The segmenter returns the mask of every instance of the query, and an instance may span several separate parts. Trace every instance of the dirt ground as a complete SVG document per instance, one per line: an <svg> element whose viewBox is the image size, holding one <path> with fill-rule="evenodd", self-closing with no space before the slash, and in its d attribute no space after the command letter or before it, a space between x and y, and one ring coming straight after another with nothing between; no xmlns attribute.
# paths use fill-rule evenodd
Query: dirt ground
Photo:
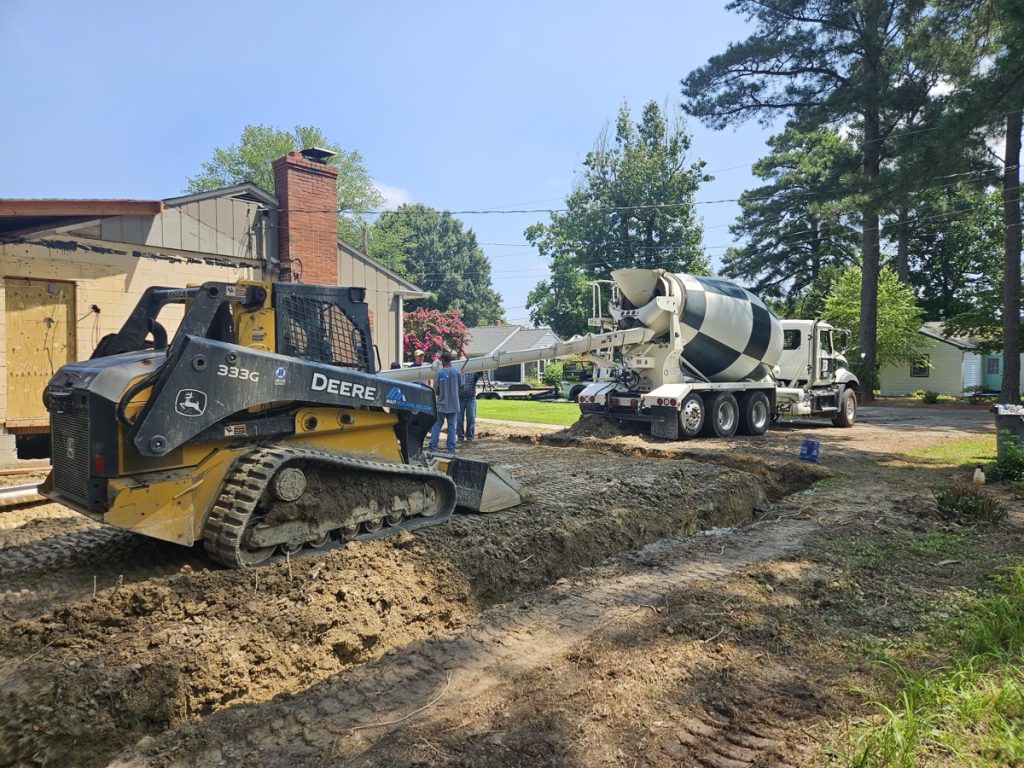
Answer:
<svg viewBox="0 0 1024 768"><path fill-rule="evenodd" d="M0 511L0 765L152 766L453 765L695 765L723 767L824 764L822 745L841 741L845 716L863 711L877 670L871 662L871 645L906 638L946 610L957 593L980 586L1024 541L1019 512L997 527L972 527L938 517L931 491L956 479L950 469L899 456L906 449L993 431L991 414L978 409L877 407L863 408L859 423L849 431L810 421L780 426L762 437L668 443L602 423L584 422L568 429L482 424L468 455L502 465L525 486L527 503L496 515L458 515L445 525L244 572L213 569L202 554L97 525L55 504ZM821 441L820 465L796 459L803 437ZM1013 489L991 486L1010 506L1021 507Z"/></svg>

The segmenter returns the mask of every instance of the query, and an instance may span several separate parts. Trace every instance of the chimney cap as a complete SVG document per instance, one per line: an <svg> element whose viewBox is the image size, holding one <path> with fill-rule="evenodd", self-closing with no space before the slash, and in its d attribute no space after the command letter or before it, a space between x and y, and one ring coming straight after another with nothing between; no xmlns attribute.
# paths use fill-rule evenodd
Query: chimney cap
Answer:
<svg viewBox="0 0 1024 768"><path fill-rule="evenodd" d="M337 155L337 153L328 149L317 147L311 147L300 150L300 154L307 159L316 162L325 163L328 159Z"/></svg>

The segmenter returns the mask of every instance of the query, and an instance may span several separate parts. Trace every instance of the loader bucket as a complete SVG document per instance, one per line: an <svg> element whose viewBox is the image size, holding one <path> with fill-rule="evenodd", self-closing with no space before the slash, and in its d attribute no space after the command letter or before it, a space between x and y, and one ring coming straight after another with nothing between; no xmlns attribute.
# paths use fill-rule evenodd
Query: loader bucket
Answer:
<svg viewBox="0 0 1024 768"><path fill-rule="evenodd" d="M457 489L457 506L480 513L487 513L500 511L519 505L523 500L519 485L507 472L484 461L456 457L449 460L446 472L455 482Z"/></svg>

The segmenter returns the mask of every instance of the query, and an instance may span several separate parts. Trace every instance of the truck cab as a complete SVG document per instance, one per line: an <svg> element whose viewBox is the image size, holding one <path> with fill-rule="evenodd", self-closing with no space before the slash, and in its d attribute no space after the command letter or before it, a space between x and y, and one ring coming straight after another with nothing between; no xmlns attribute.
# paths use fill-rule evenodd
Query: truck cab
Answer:
<svg viewBox="0 0 1024 768"><path fill-rule="evenodd" d="M848 378L849 366L844 354L849 338L849 332L835 327L821 320L791 320L785 319L781 321L783 331L783 348L778 364L780 380L788 387L814 387L827 386Z"/></svg>

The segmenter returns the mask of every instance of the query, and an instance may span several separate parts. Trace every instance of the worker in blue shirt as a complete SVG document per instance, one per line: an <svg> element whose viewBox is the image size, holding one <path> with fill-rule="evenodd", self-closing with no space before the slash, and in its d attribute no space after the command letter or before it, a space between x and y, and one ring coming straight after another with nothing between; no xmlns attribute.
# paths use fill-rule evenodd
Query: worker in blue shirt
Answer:
<svg viewBox="0 0 1024 768"><path fill-rule="evenodd" d="M448 351L443 351L440 356L442 366L434 379L433 386L436 394L437 410L437 419L432 429L429 445L429 450L437 450L442 422L447 421L446 449L448 453L454 453L456 448L456 416L459 411L459 390L462 384L462 376L460 371L451 365L452 357Z"/></svg>

